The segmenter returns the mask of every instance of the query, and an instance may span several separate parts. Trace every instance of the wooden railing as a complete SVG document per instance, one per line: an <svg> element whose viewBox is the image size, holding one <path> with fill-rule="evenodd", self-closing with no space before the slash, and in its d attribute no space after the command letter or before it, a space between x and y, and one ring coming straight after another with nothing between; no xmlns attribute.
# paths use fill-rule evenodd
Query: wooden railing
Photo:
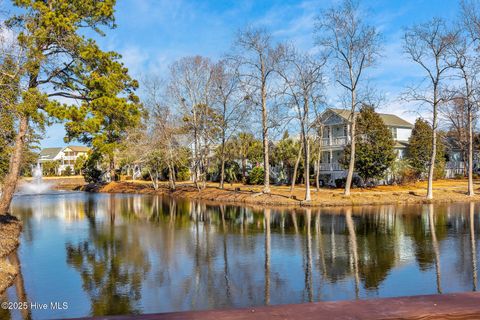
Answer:
<svg viewBox="0 0 480 320"><path fill-rule="evenodd" d="M340 164L338 163L321 163L320 166L320 171L342 171L344 170Z"/></svg>
<svg viewBox="0 0 480 320"><path fill-rule="evenodd" d="M343 146L347 144L347 137L345 136L340 136L342 137L323 138L322 141L322 146Z"/></svg>

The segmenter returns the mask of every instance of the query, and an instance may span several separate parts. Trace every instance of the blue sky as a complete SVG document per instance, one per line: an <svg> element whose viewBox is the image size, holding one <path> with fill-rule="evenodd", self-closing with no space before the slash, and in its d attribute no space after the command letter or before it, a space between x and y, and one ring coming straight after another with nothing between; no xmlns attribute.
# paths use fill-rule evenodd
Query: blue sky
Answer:
<svg viewBox="0 0 480 320"><path fill-rule="evenodd" d="M270 1L233 1L141 0L118 0L116 18L118 26L115 30L107 30L106 37L97 39L104 49L116 51L123 55L123 60L133 75L138 78L153 73L163 76L170 63L184 56L201 55L215 59L219 58L229 50L237 30L248 25L263 26L272 32L276 40L292 42L305 51L314 49L313 28L315 17L322 8L327 8L339 0ZM435 16L451 20L457 16L458 4L456 0L364 0L361 7L369 14L370 22L377 26L384 36L383 56L378 65L371 73L373 85L384 94L386 100L379 111L395 113L413 122L417 115L418 106L399 101L398 96L419 74L420 70L403 56L401 38L405 26L426 21ZM48 129L41 147L64 146L63 138L64 132L61 125L54 125ZM328 88L327 93L330 102L334 107L338 100L335 88Z"/></svg>

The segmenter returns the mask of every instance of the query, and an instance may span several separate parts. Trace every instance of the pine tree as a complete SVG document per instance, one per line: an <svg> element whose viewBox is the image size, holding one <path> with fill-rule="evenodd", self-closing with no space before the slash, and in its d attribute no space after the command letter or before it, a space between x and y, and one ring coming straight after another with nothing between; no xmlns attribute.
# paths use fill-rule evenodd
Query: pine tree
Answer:
<svg viewBox="0 0 480 320"><path fill-rule="evenodd" d="M407 150L406 158L410 165L414 171L417 178L418 179L424 178L428 172L432 148L432 129L429 123L425 120L418 118L415 123L412 133L409 139L409 144ZM435 172L434 176L437 178L443 177L445 164L444 147L441 137L437 141L437 146L435 166Z"/></svg>
<svg viewBox="0 0 480 320"><path fill-rule="evenodd" d="M128 76L127 69L119 62L120 56L113 52L102 52L94 41L86 36L93 32L103 36L102 27L115 27L114 10L115 0L100 1L94 0L73 1L69 0L42 1L26 0L14 0L13 5L17 7L14 14L6 23L17 36L15 45L22 49L18 52L23 56L18 60L11 78L19 77L26 86L20 93L13 110L16 120L16 131L9 162L9 171L4 180L4 186L0 201L0 215L7 213L16 187L28 140L33 128L41 128L52 118L67 119L88 123L76 123L84 126L75 132L75 126L69 127L69 137L79 138L82 130L91 133L111 125L110 120L104 121L103 119L115 119L114 130L108 130L116 140L117 124L120 128L135 118L137 99L132 92L138 84ZM92 137L92 145L108 141ZM64 106L55 99L60 97L64 99Z"/></svg>
<svg viewBox="0 0 480 320"><path fill-rule="evenodd" d="M363 106L360 111L357 126L357 134L358 141L356 146L355 171L360 177L366 181L374 179L380 179L384 177L386 172L396 159L394 148L394 141L390 130L384 123L379 114L375 112L374 108L370 106ZM345 148L343 164L348 166L348 159L350 159L350 144Z"/></svg>

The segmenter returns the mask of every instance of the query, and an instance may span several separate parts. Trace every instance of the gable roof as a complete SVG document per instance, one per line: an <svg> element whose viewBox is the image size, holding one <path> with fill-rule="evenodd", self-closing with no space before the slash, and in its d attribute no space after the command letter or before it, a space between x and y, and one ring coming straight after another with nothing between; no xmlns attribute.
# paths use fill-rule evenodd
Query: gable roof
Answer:
<svg viewBox="0 0 480 320"><path fill-rule="evenodd" d="M409 128L413 128L413 125L407 121L393 114L389 114L379 113L379 115L382 119L385 125L388 126L392 127ZM327 111L329 110L333 112L348 121L349 121L350 115L350 111L348 110L342 109L328 108ZM356 111L357 115L360 113Z"/></svg>
<svg viewBox="0 0 480 320"><path fill-rule="evenodd" d="M42 160L53 160L63 149L64 148L60 148L56 147L58 148L46 148L42 149L39 155L39 159Z"/></svg>
<svg viewBox="0 0 480 320"><path fill-rule="evenodd" d="M67 148L71 150L71 151L78 152L87 152L91 149L89 147L83 146L68 146L64 148L67 149Z"/></svg>

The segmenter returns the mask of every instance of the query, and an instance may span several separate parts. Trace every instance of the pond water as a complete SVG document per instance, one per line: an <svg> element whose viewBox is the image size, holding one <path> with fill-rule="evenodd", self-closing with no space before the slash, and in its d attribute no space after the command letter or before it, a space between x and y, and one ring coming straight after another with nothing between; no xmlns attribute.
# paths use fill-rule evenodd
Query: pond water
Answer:
<svg viewBox="0 0 480 320"><path fill-rule="evenodd" d="M10 259L21 263L21 275L0 299L7 301L28 301L39 305L48 304L46 310L0 311L0 319L79 317L97 315L132 314L270 305L290 303L442 293L477 290L478 239L480 230L479 205L471 203L440 205L384 206L349 208L293 209L267 209L205 203L142 195L61 193L45 195L16 196L11 211L25 223L19 251ZM57 302L57 308L52 308L50 302Z"/></svg>

